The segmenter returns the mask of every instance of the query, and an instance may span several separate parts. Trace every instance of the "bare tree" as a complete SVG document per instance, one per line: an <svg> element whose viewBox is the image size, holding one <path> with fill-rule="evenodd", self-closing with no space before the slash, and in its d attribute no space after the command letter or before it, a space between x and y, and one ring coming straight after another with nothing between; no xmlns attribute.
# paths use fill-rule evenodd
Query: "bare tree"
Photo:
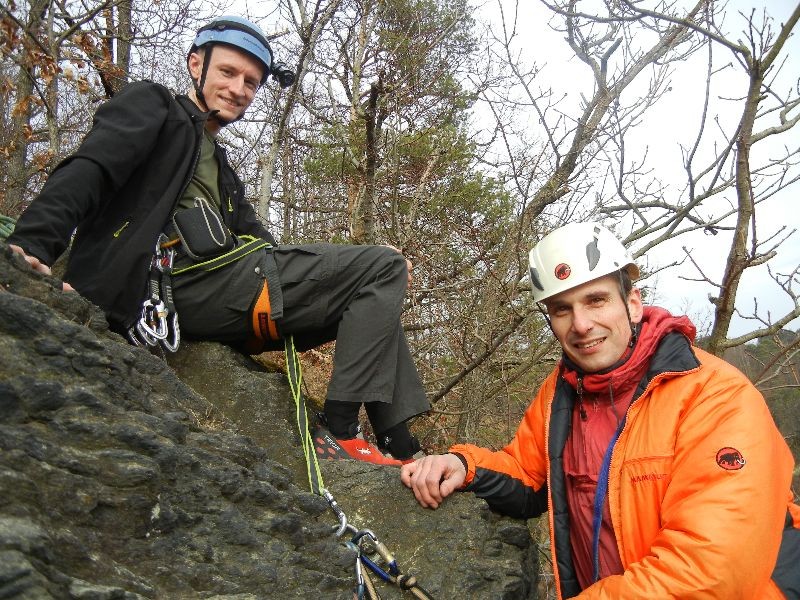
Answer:
<svg viewBox="0 0 800 600"><path fill-rule="evenodd" d="M273 178L278 155L285 142L292 112L296 105L309 62L312 58L318 41L323 31L329 24L343 0L332 0L324 4L321 2L309 3L302 0L295 0L284 4L294 28L299 34L302 44L298 54L297 65L290 65L295 69L296 81L289 89L278 111L278 115L267 151L261 160L263 165L260 186L260 193L257 212L264 221L269 217ZM284 169L284 173L288 178L288 171ZM288 159L288 155L284 153L284 159ZM288 190L288 186L284 184L284 190ZM290 206L287 201L284 206ZM279 104L276 98L275 105Z"/></svg>
<svg viewBox="0 0 800 600"><path fill-rule="evenodd" d="M736 193L736 220L725 270L718 284L719 294L714 300L715 318L707 346L712 353L721 354L725 349L748 341L777 333L800 314L800 302L792 285L800 271L800 264L789 274L776 274L773 279L792 299L794 308L777 319L763 322L764 326L736 339L727 339L731 321L736 309L737 293L740 281L746 269L763 264L775 256L788 237L784 231L763 233L757 226L757 205L766 198L784 190L800 178L797 168L800 149L787 147L784 155L769 160L765 166L754 163L754 146L771 138L791 132L800 120L800 98L797 86L787 94L772 85L771 79L785 57L783 53L785 45L800 18L800 3L785 22L773 33L771 20L763 13L759 18L754 9L747 19L744 42L733 43L716 27L702 32L711 42L731 51L747 77L747 88L742 101L741 117L731 141L734 165L733 173ZM770 176L767 170L776 167L778 176ZM778 121L773 124L767 121L774 114ZM691 177L691 161L687 159L687 170Z"/></svg>

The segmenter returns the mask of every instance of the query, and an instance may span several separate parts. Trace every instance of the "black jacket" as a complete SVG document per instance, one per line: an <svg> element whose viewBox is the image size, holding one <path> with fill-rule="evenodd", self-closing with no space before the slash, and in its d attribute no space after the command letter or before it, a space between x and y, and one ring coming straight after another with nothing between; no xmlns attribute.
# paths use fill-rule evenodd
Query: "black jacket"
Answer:
<svg viewBox="0 0 800 600"><path fill-rule="evenodd" d="M67 248L72 233L77 226L64 278L79 292L105 310L113 329L123 332L135 322L146 293L148 270L157 240L193 173L199 154L203 130L208 114L203 112L186 96L174 96L166 87L144 81L127 85L121 92L101 106L94 115L92 128L76 151L56 167L39 195L22 214L8 243L18 245L50 266ZM275 244L275 240L259 222L253 209L244 197L244 186L230 166L222 149L217 145L216 152L220 165L220 194L224 221L234 233L255 235Z"/></svg>

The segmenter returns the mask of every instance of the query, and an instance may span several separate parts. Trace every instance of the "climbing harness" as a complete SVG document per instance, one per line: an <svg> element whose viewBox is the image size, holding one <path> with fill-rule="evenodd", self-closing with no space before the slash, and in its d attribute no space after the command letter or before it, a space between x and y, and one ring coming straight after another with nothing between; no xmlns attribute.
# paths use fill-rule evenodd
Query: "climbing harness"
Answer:
<svg viewBox="0 0 800 600"><path fill-rule="evenodd" d="M135 323L128 329L128 337L137 346L162 347L170 352L176 352L180 343L180 331L177 310L173 300L172 277L195 270L212 271L222 268L256 251L271 247L267 241L251 236L239 236L237 246L228 252L210 259L180 267L174 265L177 254L177 249L182 243L180 238L172 240L163 232L158 238L150 266L148 285L148 295L143 302L139 317ZM275 305L282 311L282 304L274 302L270 312L276 320L282 316L277 313ZM274 259L270 254L267 264L274 265ZM277 274L276 265L274 269Z"/></svg>
<svg viewBox="0 0 800 600"><path fill-rule="evenodd" d="M393 555L370 529L358 529L349 523L346 515L329 491L325 488L308 423L305 401L301 388L302 380L302 369L294 343L293 337L289 335L284 338L286 364L289 384L295 404L297 424L305 457L311 492L325 498L338 520L338 525L334 526L336 538L341 537L346 531L354 534L344 545L355 552L355 571L356 583L353 596L358 600L381 600L369 575L370 570L385 582L395 584L402 590L408 591L420 600L433 600L432 596L417 583L416 577L401 572ZM379 556L384 566L379 564L368 555L374 552ZM369 567L366 571L363 566Z"/></svg>
<svg viewBox="0 0 800 600"><path fill-rule="evenodd" d="M238 260L251 253L271 246L268 242L262 239L247 235L242 235L237 238L238 242L235 248L219 256L200 262L196 262L187 266L174 269L172 275L178 275L194 270L213 271L226 266ZM170 243L178 244L180 240L174 240Z"/></svg>
<svg viewBox="0 0 800 600"><path fill-rule="evenodd" d="M148 286L149 296L144 300L139 318L128 331L128 337L137 346L160 346L171 352L177 351L180 341L180 331L177 312L172 296L172 278L174 261L176 254L174 247L176 242L170 240L165 234L161 234L157 241L150 267Z"/></svg>

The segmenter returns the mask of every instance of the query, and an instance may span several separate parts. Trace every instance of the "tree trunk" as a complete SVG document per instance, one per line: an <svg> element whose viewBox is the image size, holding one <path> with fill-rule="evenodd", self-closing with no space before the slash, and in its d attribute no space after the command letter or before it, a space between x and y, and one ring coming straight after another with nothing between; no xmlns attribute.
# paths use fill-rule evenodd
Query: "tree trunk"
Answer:
<svg viewBox="0 0 800 600"><path fill-rule="evenodd" d="M297 100L298 92L309 61L313 55L316 44L320 34L324 28L330 21L343 0L334 0L321 12L317 3L317 9L310 21L301 23L303 44L296 69L296 80L286 96L270 146L263 161L263 167L257 213L263 222L268 221L271 198L271 188L279 150L281 145L284 141L290 117Z"/></svg>
<svg viewBox="0 0 800 600"><path fill-rule="evenodd" d="M759 104L763 75L758 62L753 61L750 70L751 76L745 108L741 120L736 144L737 152L735 169L738 210L736 224L718 297L715 303L715 317L707 348L713 354L721 356L725 349L724 342L727 336L734 311L738 288L743 273L752 259L747 248L748 230L754 217L754 208L749 158L753 128Z"/></svg>
<svg viewBox="0 0 800 600"><path fill-rule="evenodd" d="M351 213L351 234L353 242L359 244L372 244L376 243L375 224L375 194L377 169L379 160L378 155L378 146L380 138L382 119L379 115L378 105L384 91L382 83L379 79L371 85L367 106L363 112L363 116L366 135L362 173L363 179Z"/></svg>

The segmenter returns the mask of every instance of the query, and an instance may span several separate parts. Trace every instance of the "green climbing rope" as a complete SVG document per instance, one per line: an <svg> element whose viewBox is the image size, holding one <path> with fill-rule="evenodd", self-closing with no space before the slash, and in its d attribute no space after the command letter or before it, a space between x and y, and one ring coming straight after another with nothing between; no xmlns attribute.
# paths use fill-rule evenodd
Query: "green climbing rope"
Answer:
<svg viewBox="0 0 800 600"><path fill-rule="evenodd" d="M285 336L285 353L289 383L296 407L296 414L297 424L305 457L311 492L318 495L323 495L324 484L316 454L312 437L309 430L305 400L301 390L302 374L301 364L294 343L292 336Z"/></svg>

